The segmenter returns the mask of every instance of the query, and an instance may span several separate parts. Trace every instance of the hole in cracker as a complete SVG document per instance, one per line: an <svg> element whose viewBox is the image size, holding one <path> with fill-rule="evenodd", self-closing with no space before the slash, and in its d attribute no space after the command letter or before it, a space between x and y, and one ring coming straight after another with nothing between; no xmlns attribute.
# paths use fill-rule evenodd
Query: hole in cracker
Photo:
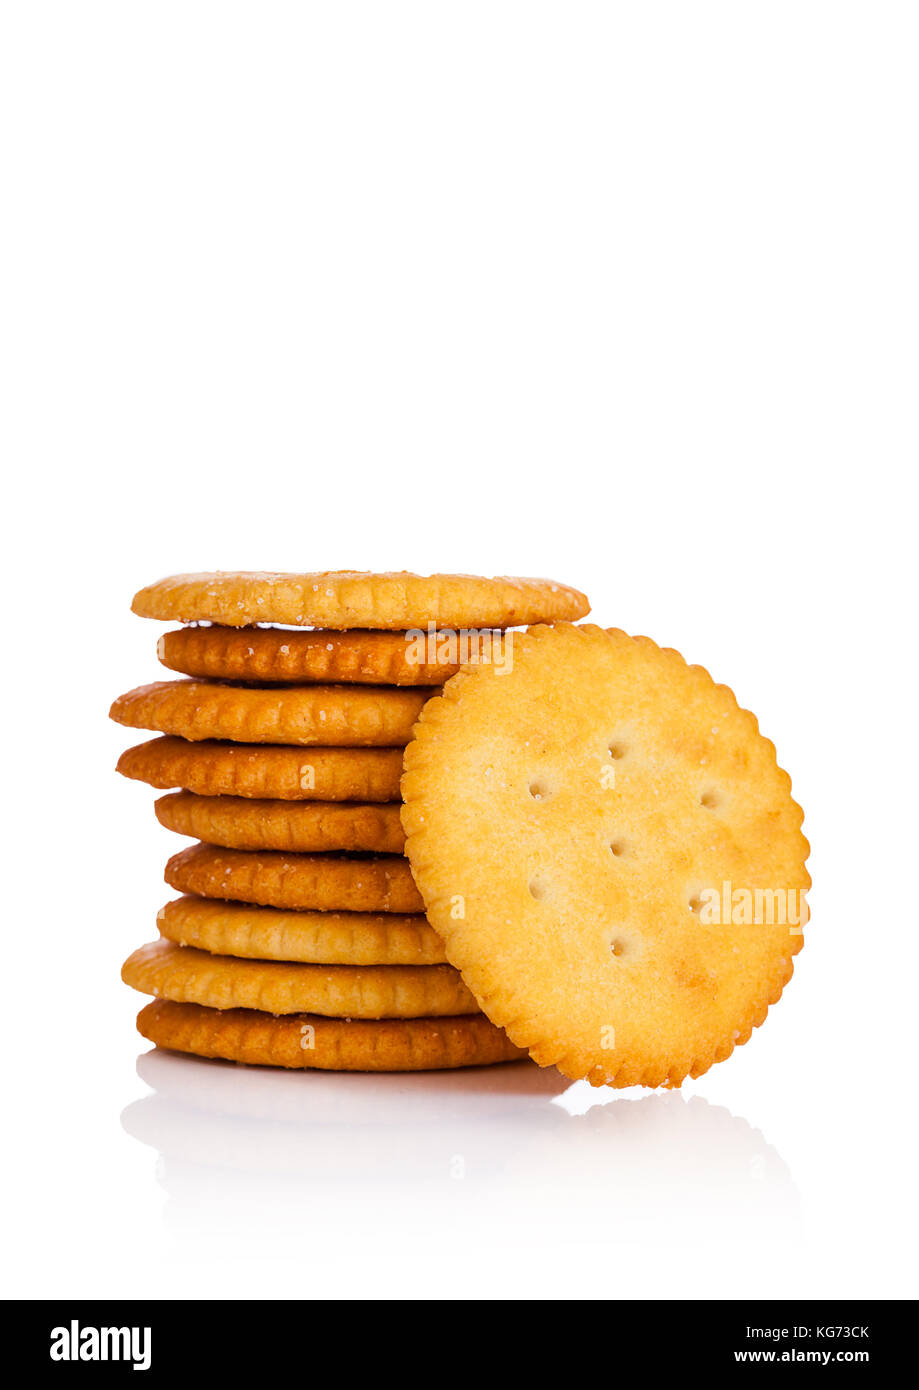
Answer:
<svg viewBox="0 0 919 1390"><path fill-rule="evenodd" d="M625 845L623 841L617 840L610 843L610 850L614 857L621 857L625 851Z"/></svg>
<svg viewBox="0 0 919 1390"><path fill-rule="evenodd" d="M545 799L551 794L548 785L542 780L536 779L530 783L528 789L531 796L534 800L541 800Z"/></svg>
<svg viewBox="0 0 919 1390"><path fill-rule="evenodd" d="M545 882L538 877L533 877L528 884L528 889L531 896L538 901L544 899L548 893L548 888Z"/></svg>
<svg viewBox="0 0 919 1390"><path fill-rule="evenodd" d="M688 905L690 912L697 914L700 912L703 905L701 897L699 895L695 895L689 899Z"/></svg>
<svg viewBox="0 0 919 1390"><path fill-rule="evenodd" d="M625 755L626 749L624 744L618 741L614 741L609 744L608 750L610 757L615 760L619 760Z"/></svg>
<svg viewBox="0 0 919 1390"><path fill-rule="evenodd" d="M720 804L720 798L718 793L712 790L706 790L702 795L700 799L701 805L708 809L714 809Z"/></svg>
<svg viewBox="0 0 919 1390"><path fill-rule="evenodd" d="M615 938L611 941L610 946L611 954L615 957L619 957L625 954L626 950L626 943L620 939Z"/></svg>

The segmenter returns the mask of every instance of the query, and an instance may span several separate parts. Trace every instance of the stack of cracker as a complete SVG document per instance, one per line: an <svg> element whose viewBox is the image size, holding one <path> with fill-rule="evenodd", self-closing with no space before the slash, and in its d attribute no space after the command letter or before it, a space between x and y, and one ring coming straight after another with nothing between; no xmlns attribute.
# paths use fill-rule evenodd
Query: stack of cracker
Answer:
<svg viewBox="0 0 919 1390"><path fill-rule="evenodd" d="M158 659L181 678L140 687L114 701L112 719L159 735L124 752L117 770L169 793L155 803L161 825L200 841L169 859L165 881L181 895L158 913L160 940L134 952L121 972L128 985L156 997L137 1017L142 1035L165 1048L248 1063L363 1071L413 1070L495 1063L526 1055L485 1014L445 955L442 940L430 925L404 849L400 792L403 752L426 702L463 664L500 663L506 628L575 619L589 611L585 597L575 589L541 580L336 572L307 574L226 573L176 576L139 591L131 607L140 616L189 625L159 637Z"/></svg>

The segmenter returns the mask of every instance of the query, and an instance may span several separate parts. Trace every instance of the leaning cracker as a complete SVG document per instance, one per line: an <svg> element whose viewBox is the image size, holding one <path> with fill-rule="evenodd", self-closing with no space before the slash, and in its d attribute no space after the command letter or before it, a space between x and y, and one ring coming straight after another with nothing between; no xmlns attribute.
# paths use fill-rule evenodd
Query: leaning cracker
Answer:
<svg viewBox="0 0 919 1390"><path fill-rule="evenodd" d="M448 628L502 628L529 623L581 618L590 610L586 597L575 589L544 579L442 575L422 576L406 572L374 573L341 571L293 574L253 572L224 572L170 576L137 592L131 609L140 616L169 621L192 622L206 621L235 628L263 623L338 629L364 628L393 630L425 627L429 623Z"/></svg>
<svg viewBox="0 0 919 1390"><path fill-rule="evenodd" d="M360 801L386 802L399 800L403 748L353 748L313 747L306 751L299 747L220 742L211 739L194 742L178 737L160 736L126 750L117 761L118 772L161 789L180 787L204 796L229 795L290 800Z"/></svg>
<svg viewBox="0 0 919 1390"><path fill-rule="evenodd" d="M750 1037L793 974L792 958L802 945L808 849L787 774L777 766L774 746L759 734L756 719L704 670L645 638L569 625L536 628L515 643L513 672L498 681L489 667L458 674L426 708L406 754L403 819L409 857L432 924L486 1014L542 1065L556 1064L566 1076L612 1086L676 1084L699 1075ZM759 921L747 924L734 916L734 889L760 897ZM713 922L715 897L727 886L726 926Z"/></svg>
<svg viewBox="0 0 919 1390"><path fill-rule="evenodd" d="M122 980L139 991L182 1003L194 1003L219 1009L244 1008L279 1014L310 1012L326 1016L368 1018L400 1018L461 1015L480 1011L457 971L449 965L419 966L380 965L372 966L326 965L257 960L226 957L160 940L137 949L122 966Z"/></svg>
<svg viewBox="0 0 919 1390"><path fill-rule="evenodd" d="M180 736L188 740L219 739L253 743L348 746L404 746L429 693L428 689L396 689L391 687L333 686L304 686L257 688L187 680L143 685L115 699L109 717L121 724Z"/></svg>
<svg viewBox="0 0 919 1390"><path fill-rule="evenodd" d="M157 915L157 925L163 938L218 954L249 958L327 964L374 965L433 965L447 962L442 941L422 914L297 911L226 902L194 896L184 896L165 905Z"/></svg>
<svg viewBox="0 0 919 1390"><path fill-rule="evenodd" d="M197 678L258 682L350 683L392 685L441 685L459 669L459 663L438 660L450 655L447 643L439 647L408 632L356 630L346 631L295 631L268 628L189 627L161 635L156 646L159 659L167 668ZM433 645L437 660L427 660Z"/></svg>
<svg viewBox="0 0 919 1390"><path fill-rule="evenodd" d="M342 1071L393 1072L448 1069L518 1060L527 1055L481 1014L435 1019L383 1020L347 1020L306 1015L277 1017L250 1010L221 1011L196 1005L154 1000L137 1015L137 1031L155 1045L194 1055L246 1064Z"/></svg>
<svg viewBox="0 0 919 1390"><path fill-rule="evenodd" d="M284 854L277 852L251 852L215 848L203 843L180 852L167 861L165 881L178 891L213 898L291 909L372 912L423 913L424 904L414 882L408 861L403 855L355 856L328 854Z"/></svg>
<svg viewBox="0 0 919 1390"><path fill-rule="evenodd" d="M168 829L214 845L245 850L273 850L299 852L344 851L367 851L402 854L404 842L399 803L379 804L300 802L240 798L228 796L206 797L182 790L159 799L155 804L157 819Z"/></svg>

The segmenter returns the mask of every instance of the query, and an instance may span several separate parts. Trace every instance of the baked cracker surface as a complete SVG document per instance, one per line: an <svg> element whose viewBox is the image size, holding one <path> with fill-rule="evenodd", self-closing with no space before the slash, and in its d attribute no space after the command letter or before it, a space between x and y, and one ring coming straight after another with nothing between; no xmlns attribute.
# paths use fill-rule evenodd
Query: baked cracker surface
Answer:
<svg viewBox="0 0 919 1390"><path fill-rule="evenodd" d="M347 748L313 746L306 752L301 747L204 740L193 742L177 736L163 735L129 748L119 758L116 769L123 775L161 789L180 787L205 796L228 795L299 800L391 802L401 798L402 748Z"/></svg>
<svg viewBox="0 0 919 1390"><path fill-rule="evenodd" d="M156 817L164 827L210 844L246 850L273 850L298 852L355 851L402 853L404 844L399 802L386 805L345 802L303 802L223 796L207 797L184 791L163 796L155 804Z"/></svg>
<svg viewBox="0 0 919 1390"><path fill-rule="evenodd" d="M254 687L193 680L151 683L134 689L114 700L109 717L119 724L178 736L191 741L202 739L227 740L250 743L347 746L404 746L429 693L428 688L410 689L390 687L334 685Z"/></svg>
<svg viewBox="0 0 919 1390"><path fill-rule="evenodd" d="M441 685L459 669L459 663L439 660L427 660L428 646L410 632L357 630L344 631L326 630L297 631L283 628L232 628L216 626L192 626L163 634L158 640L157 654L164 667L196 678L254 682L304 682L397 685Z"/></svg>
<svg viewBox="0 0 919 1390"><path fill-rule="evenodd" d="M123 963L122 980L139 991L178 1002L195 1003L220 1009L247 1008L278 1014L309 1012L340 1017L377 1018L400 1018L477 1013L479 1007L451 965L327 965L256 960L217 955L162 939L139 948Z"/></svg>
<svg viewBox="0 0 919 1390"><path fill-rule="evenodd" d="M549 579L438 574L426 576L405 572L380 573L336 571L307 573L223 572L170 576L140 590L133 599L132 610L140 616L169 621L208 622L235 627L261 623L336 629L411 629L434 625L455 628L495 628L583 617L590 607L582 592Z"/></svg>
<svg viewBox="0 0 919 1390"><path fill-rule="evenodd" d="M443 944L423 914L412 914L285 910L187 895L166 903L156 916L161 937L219 954L269 960L300 961L323 964L401 964L418 965L446 963Z"/></svg>
<svg viewBox="0 0 919 1390"><path fill-rule="evenodd" d="M729 690L674 651L615 630L563 624L532 629L515 642L513 671L498 678L489 667L461 672L425 708L405 757L403 820L407 853L430 920L485 1013L540 1063L596 1085L680 1085L686 1076L698 1076L749 1038L791 977L806 915L808 844L801 831L802 815L772 745Z"/></svg>
<svg viewBox="0 0 919 1390"><path fill-rule="evenodd" d="M179 892L199 894L206 897L290 909L374 912L423 913L423 902L415 884L408 861L403 855L292 854L270 851L243 851L198 844L179 852L168 860L164 876L167 883Z"/></svg>
<svg viewBox="0 0 919 1390"><path fill-rule="evenodd" d="M481 1014L453 1017L398 1020L348 1020L303 1014L281 1017L246 1009L223 1010L156 999L138 1013L137 1030L157 1046L195 1055L246 1064L339 1071L388 1072L434 1070L484 1065L522 1059L526 1055Z"/></svg>

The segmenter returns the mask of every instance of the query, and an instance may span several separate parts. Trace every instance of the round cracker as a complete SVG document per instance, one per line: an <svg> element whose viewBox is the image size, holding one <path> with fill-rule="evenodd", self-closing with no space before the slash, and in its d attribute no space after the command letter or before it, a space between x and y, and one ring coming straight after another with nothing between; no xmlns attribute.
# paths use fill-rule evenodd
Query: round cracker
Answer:
<svg viewBox="0 0 919 1390"><path fill-rule="evenodd" d="M195 678L258 682L350 683L389 685L441 685L459 669L459 663L444 664L417 659L429 655L427 642L421 643L410 633L360 630L338 631L211 627L190 627L160 635L156 652L163 666Z"/></svg>
<svg viewBox="0 0 919 1390"><path fill-rule="evenodd" d="M408 860L403 856L354 856L330 854L285 854L278 852L251 852L218 848L202 844L185 849L168 860L164 874L166 882L177 891L213 898L297 910L416 913L424 911L423 902L414 882Z"/></svg>
<svg viewBox="0 0 919 1390"><path fill-rule="evenodd" d="M206 797L182 790L158 799L155 804L156 817L165 828L218 846L248 850L273 850L295 852L352 851L403 853L404 843L399 803L385 804L329 803L240 798L228 796Z"/></svg>
<svg viewBox="0 0 919 1390"><path fill-rule="evenodd" d="M265 623L344 630L355 628L394 630L426 627L429 623L448 628L502 628L529 623L581 618L590 610L586 597L575 589L544 579L442 575L422 576L406 572L379 573L340 571L307 573L224 572L170 576L137 592L131 609L140 616L168 621L209 622L234 628Z"/></svg>
<svg viewBox="0 0 919 1390"><path fill-rule="evenodd" d="M119 773L161 789L180 787L204 796L234 795L243 797L300 800L382 802L399 801L402 766L402 748L354 748L312 747L307 754L299 747L220 742L213 740L194 742L169 735L156 737L124 751L116 764Z"/></svg>
<svg viewBox="0 0 919 1390"><path fill-rule="evenodd" d="M403 1018L459 1015L479 1012L478 1006L456 970L449 964L426 966L376 965L372 966L326 965L257 960L220 956L162 939L135 950L122 967L122 980L137 991L183 1003L194 1003L219 1009L242 1008L261 1010L275 1015L306 1012L336 1017L377 1018Z"/></svg>
<svg viewBox="0 0 919 1390"><path fill-rule="evenodd" d="M109 717L123 725L176 735L192 741L211 739L273 744L352 746L404 746L429 693L429 689L398 689L390 687L332 686L305 686L258 688L185 680L145 684L115 699Z"/></svg>
<svg viewBox="0 0 919 1390"><path fill-rule="evenodd" d="M752 714L739 708L732 692L675 652L615 631L566 625L537 628L516 641L513 672L498 680L490 667L460 673L427 705L407 754L403 788L407 851L431 922L484 1011L542 1065L555 1064L569 1077L612 1086L678 1084L728 1056L762 1021L792 975L792 957L801 948L801 895L810 885L801 810L791 798L790 783ZM728 882L733 889L785 893L785 923L713 925L711 896Z"/></svg>
<svg viewBox="0 0 919 1390"><path fill-rule="evenodd" d="M481 1014L449 1018L397 1020L343 1020L311 1015L277 1017L249 1010L222 1011L197 1005L155 1000L143 1008L136 1019L139 1033L157 1046L199 1056L247 1064L337 1071L396 1072L446 1069L493 1064L520 1059L526 1055Z"/></svg>
<svg viewBox="0 0 919 1390"><path fill-rule="evenodd" d="M378 965L430 965L447 963L442 941L422 914L292 911L186 896L167 903L156 916L160 935L179 944L196 947L213 953L248 958L325 964Z"/></svg>

